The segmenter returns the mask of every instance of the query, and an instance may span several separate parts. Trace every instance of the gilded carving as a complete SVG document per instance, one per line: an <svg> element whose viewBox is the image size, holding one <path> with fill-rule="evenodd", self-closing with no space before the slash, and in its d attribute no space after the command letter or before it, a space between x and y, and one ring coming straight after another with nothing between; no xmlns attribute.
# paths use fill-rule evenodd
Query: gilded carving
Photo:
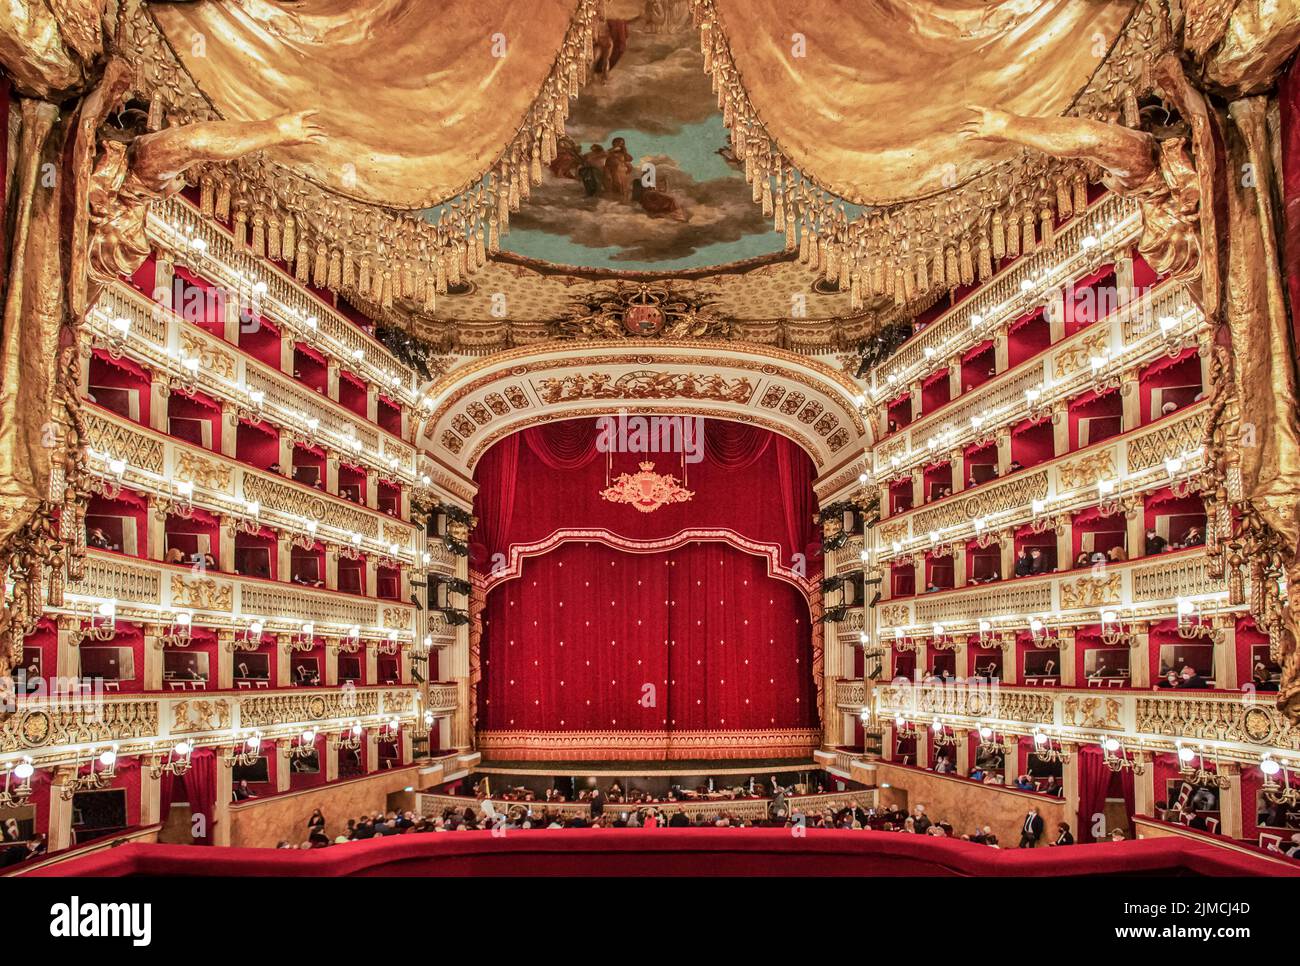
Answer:
<svg viewBox="0 0 1300 966"><path fill-rule="evenodd" d="M576 374L567 376L542 378L538 385L538 395L545 404L588 399L663 399L680 398L716 400L743 404L748 402L753 392L753 387L748 377L726 378L716 374L703 375L645 370L636 370L615 378L611 374L598 372L587 375Z"/></svg>
<svg viewBox="0 0 1300 966"><path fill-rule="evenodd" d="M173 719L171 730L172 734L216 731L229 729L231 721L231 711L230 702L224 698L216 699L188 699L175 702L172 707Z"/></svg>
<svg viewBox="0 0 1300 966"><path fill-rule="evenodd" d="M174 455L174 476L178 479L187 481L211 489L229 491L232 483L232 468L227 464L204 458L187 448L178 448Z"/></svg>
<svg viewBox="0 0 1300 966"><path fill-rule="evenodd" d="M1119 602L1121 598L1121 585L1122 579L1120 573L1112 573L1103 578L1084 576L1068 581L1062 581L1059 586L1061 609L1074 609L1100 606Z"/></svg>
<svg viewBox="0 0 1300 966"><path fill-rule="evenodd" d="M234 356L211 345L208 341L183 328L180 333L181 352L186 356L199 359L202 369L220 376L234 382L237 377L237 368Z"/></svg>
<svg viewBox="0 0 1300 966"><path fill-rule="evenodd" d="M173 574L171 578L171 603L175 606L202 610L228 612L232 611L233 589L231 584L218 581L210 577L202 577Z"/></svg>
<svg viewBox="0 0 1300 966"><path fill-rule="evenodd" d="M1072 461L1063 462L1057 467L1058 479L1058 487L1062 490L1073 490L1094 484L1100 480L1113 478L1116 473L1113 450L1108 448Z"/></svg>

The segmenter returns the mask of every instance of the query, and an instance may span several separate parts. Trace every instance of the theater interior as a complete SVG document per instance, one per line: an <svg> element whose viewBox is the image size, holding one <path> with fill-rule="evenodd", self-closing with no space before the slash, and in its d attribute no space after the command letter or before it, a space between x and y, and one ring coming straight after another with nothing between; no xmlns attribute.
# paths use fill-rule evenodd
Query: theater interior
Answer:
<svg viewBox="0 0 1300 966"><path fill-rule="evenodd" d="M1300 628L1289 590L1300 584L1300 432L1296 391L1300 280L1300 5L1288 0L860 0L198 1L14 0L0 16L3 328L0 337L0 879L149 876L801 875L1290 877L1300 874Z"/></svg>

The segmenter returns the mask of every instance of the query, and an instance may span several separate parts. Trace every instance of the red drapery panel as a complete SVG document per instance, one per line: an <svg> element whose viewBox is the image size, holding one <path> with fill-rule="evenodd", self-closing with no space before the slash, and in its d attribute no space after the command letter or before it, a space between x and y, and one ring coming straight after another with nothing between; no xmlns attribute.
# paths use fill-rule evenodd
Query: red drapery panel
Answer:
<svg viewBox="0 0 1300 966"><path fill-rule="evenodd" d="M530 449L547 467L557 470L574 470L586 466L597 454L596 444L598 436L596 422L584 420L568 420L523 430L523 435Z"/></svg>
<svg viewBox="0 0 1300 966"><path fill-rule="evenodd" d="M1300 58L1295 58L1279 82L1279 99L1282 134L1282 176L1284 203L1284 268L1291 304L1293 333L1300 344Z"/></svg>
<svg viewBox="0 0 1300 966"><path fill-rule="evenodd" d="M629 733L637 749L619 751L629 757L732 757L787 755L780 745L791 733L817 727L818 715L812 674L810 617L803 595L792 585L767 575L765 560L724 544L695 543L664 553L634 554L596 543L574 543L526 561L520 578L503 583L490 593L483 621L482 657L483 681L479 689L479 727L488 749L496 732L517 752L519 741L545 742L547 733L555 734L565 757L582 757L583 749L608 748Z"/></svg>
<svg viewBox="0 0 1300 966"><path fill-rule="evenodd" d="M1106 796L1113 773L1104 762L1101 748L1088 745L1077 750L1079 780L1078 827L1075 840L1080 843L1090 843L1095 840L1092 831L1097 816L1104 815Z"/></svg>
<svg viewBox="0 0 1300 966"><path fill-rule="evenodd" d="M193 816L203 815L203 822L201 826L195 826L196 831L201 830L206 834L196 837L196 841L206 845L212 845L214 840L214 827L216 819L216 755L212 749L194 749L191 756L191 767L182 778Z"/></svg>
<svg viewBox="0 0 1300 966"><path fill-rule="evenodd" d="M480 522L473 533L472 561L482 570L495 553L507 553L510 546L540 542L561 529L601 528L631 540L661 540L693 527L726 530L750 540L780 546L782 565L790 566L793 553L808 553L816 544L812 462L793 442L760 429L705 420L705 460L684 466L682 453L613 453L612 476L635 472L642 461L655 463L655 472L671 474L695 495L687 502L668 504L649 513L602 499L601 492L607 485L607 454L594 458L582 457L584 444L596 456L596 419L564 421L507 437L487 451L476 468L475 480L479 487L474 510Z"/></svg>

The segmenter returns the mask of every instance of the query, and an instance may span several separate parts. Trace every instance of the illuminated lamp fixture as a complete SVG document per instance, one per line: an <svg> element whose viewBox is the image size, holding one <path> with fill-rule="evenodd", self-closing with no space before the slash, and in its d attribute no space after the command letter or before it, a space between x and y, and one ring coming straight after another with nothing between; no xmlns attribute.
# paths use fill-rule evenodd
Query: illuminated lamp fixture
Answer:
<svg viewBox="0 0 1300 966"><path fill-rule="evenodd" d="M201 361L198 357L190 356L183 353L179 356L180 369L179 376L173 380L173 386L179 388L184 394L193 396L197 389L197 378L201 365Z"/></svg>
<svg viewBox="0 0 1300 966"><path fill-rule="evenodd" d="M359 625L353 625L349 630L347 635L339 640L339 650L346 653L356 653L360 651L362 645L361 636L361 629Z"/></svg>
<svg viewBox="0 0 1300 966"><path fill-rule="evenodd" d="M261 505L259 501L246 501L246 514L235 516L230 520L230 526L234 532L255 535L261 532L260 515Z"/></svg>
<svg viewBox="0 0 1300 966"><path fill-rule="evenodd" d="M289 754L291 758L302 760L309 758L316 753L316 740L319 732L316 726L305 730L294 738L289 749Z"/></svg>
<svg viewBox="0 0 1300 966"><path fill-rule="evenodd" d="M1110 359L1108 352L1090 356L1091 377L1092 375L1091 390L1097 395L1101 395L1113 389L1119 388L1122 382L1118 373L1107 375L1106 369Z"/></svg>
<svg viewBox="0 0 1300 966"><path fill-rule="evenodd" d="M227 650L234 651L253 652L259 650L262 644L262 636L264 628L263 622L259 620L253 620L245 631L237 632L227 644Z"/></svg>
<svg viewBox="0 0 1300 966"><path fill-rule="evenodd" d="M290 650L298 652L309 652L315 647L315 625L311 622L303 622L300 626L298 634L290 640Z"/></svg>
<svg viewBox="0 0 1300 966"><path fill-rule="evenodd" d="M1028 416L1031 421L1037 422L1047 417L1050 413L1050 405L1041 386L1035 386L1025 391L1026 402L1028 410Z"/></svg>
<svg viewBox="0 0 1300 966"><path fill-rule="evenodd" d="M304 550L310 550L315 547L318 528L317 522L313 520L308 520L304 525L304 532L295 534L292 541L293 545Z"/></svg>
<svg viewBox="0 0 1300 966"><path fill-rule="evenodd" d="M388 721L379 729L377 737L379 741L386 743L397 743L401 735L401 721L395 717Z"/></svg>
<svg viewBox="0 0 1300 966"><path fill-rule="evenodd" d="M1266 800L1273 804L1294 807L1300 804L1300 789L1291 783L1289 777L1289 767L1266 754L1259 765L1264 777L1262 790ZM1276 777L1282 774L1282 782L1278 782Z"/></svg>
<svg viewBox="0 0 1300 966"><path fill-rule="evenodd" d="M33 793L31 779L35 771L30 757L25 757L16 764L8 761L3 764L4 776L3 789L0 789L0 808L16 808L25 805Z"/></svg>
<svg viewBox="0 0 1300 966"><path fill-rule="evenodd" d="M1031 531L1035 534L1041 534L1056 528L1058 524L1056 518L1046 513L1046 501L1034 498L1031 502Z"/></svg>
<svg viewBox="0 0 1300 966"><path fill-rule="evenodd" d="M378 655L395 655L399 653L401 645L398 639L398 635L397 631L393 630L388 632L386 640L375 644L375 650Z"/></svg>
<svg viewBox="0 0 1300 966"><path fill-rule="evenodd" d="M193 502L194 484L187 480L176 480L174 484L176 499L161 498L158 513L164 516L173 515L181 519L188 520L193 518L194 508Z"/></svg>
<svg viewBox="0 0 1300 966"><path fill-rule="evenodd" d="M1229 777L1220 773L1217 758L1212 769L1206 767L1204 754L1180 743L1178 750L1179 773L1189 782L1194 785L1222 789L1227 789L1232 782Z"/></svg>
<svg viewBox="0 0 1300 966"><path fill-rule="evenodd" d="M1055 739L1040 730L1033 733L1034 753L1040 760L1051 763L1068 763L1072 756L1069 752L1064 751L1059 739Z"/></svg>
<svg viewBox="0 0 1300 966"><path fill-rule="evenodd" d="M167 752L165 756L160 753L153 755L150 764L150 774L152 778L159 779L165 774L175 777L181 777L191 769L193 745L189 742L182 740L175 743Z"/></svg>
<svg viewBox="0 0 1300 966"><path fill-rule="evenodd" d="M334 750L341 750L355 752L361 748L363 729L360 723L355 723L349 728L341 732L335 737L330 738L329 745Z"/></svg>
<svg viewBox="0 0 1300 966"><path fill-rule="evenodd" d="M919 737L919 733L914 722L907 720L901 714L896 716L894 720L895 734L896 738L901 739L915 739Z"/></svg>
<svg viewBox="0 0 1300 966"><path fill-rule="evenodd" d="M125 474L128 467L127 461L119 458L110 458L108 462L108 469L112 477L111 479L92 478L90 484L92 492L102 496L109 500L116 500L121 494Z"/></svg>
<svg viewBox="0 0 1300 966"><path fill-rule="evenodd" d="M174 615L171 623L163 634L158 636L157 644L160 649L170 647L182 648L188 647L192 639L192 615L186 611L178 611Z"/></svg>
<svg viewBox="0 0 1300 966"><path fill-rule="evenodd" d="M981 645L988 646L994 642L995 638L991 621L984 619L980 619L978 623L978 640Z"/></svg>
<svg viewBox="0 0 1300 966"><path fill-rule="evenodd" d="M935 748L952 747L956 746L956 738L949 727L943 724L940 720L936 718L931 725L931 734L932 742Z"/></svg>
<svg viewBox="0 0 1300 966"><path fill-rule="evenodd" d="M1121 618L1116 611L1107 609L1101 612L1100 636L1101 642L1108 647L1131 647L1133 642L1133 631Z"/></svg>
<svg viewBox="0 0 1300 966"><path fill-rule="evenodd" d="M238 767L247 767L256 763L262 756L261 748L263 737L261 731L255 731L249 735L240 743L232 748L231 753L225 756L223 760L227 766Z"/></svg>
<svg viewBox="0 0 1300 966"><path fill-rule="evenodd" d="M116 600L107 600L99 603L91 614L88 622L73 630L71 634L70 642L73 647L78 647L87 641L105 643L113 640L116 635L116 618L117 604Z"/></svg>
<svg viewBox="0 0 1300 966"><path fill-rule="evenodd" d="M937 651L955 651L958 646L958 642L956 638L948 634L944 626L939 623L932 624L932 635L930 641L930 646Z"/></svg>
<svg viewBox="0 0 1300 966"><path fill-rule="evenodd" d="M1036 649L1047 649L1059 646L1059 639L1054 635L1050 633L1043 621L1036 617L1030 620L1029 627L1031 635L1031 642Z"/></svg>
<svg viewBox="0 0 1300 966"><path fill-rule="evenodd" d="M1103 753L1103 763L1114 773L1129 771L1138 776L1145 774L1145 766L1143 762L1134 756L1126 752L1118 739L1112 736L1108 736L1101 741L1100 746Z"/></svg>
<svg viewBox="0 0 1300 966"><path fill-rule="evenodd" d="M64 801L71 801L77 792L100 790L105 788L116 778L117 752L117 744L112 745L96 755L95 748L91 748L85 765L77 765L70 780L61 787L60 798Z"/></svg>
<svg viewBox="0 0 1300 966"><path fill-rule="evenodd" d="M1192 641L1202 639L1214 640L1217 636L1210 622L1200 616L1195 602L1186 598L1177 598L1177 632L1181 640Z"/></svg>
<svg viewBox="0 0 1300 966"><path fill-rule="evenodd" d="M130 337L132 321L129 317L119 316L108 319L107 326L106 342L110 357L116 360L120 358Z"/></svg>
<svg viewBox="0 0 1300 966"><path fill-rule="evenodd" d="M978 733L980 740L978 751L978 756L988 756L1005 753L1001 737L988 725L981 723L978 728Z"/></svg>
<svg viewBox="0 0 1300 966"><path fill-rule="evenodd" d="M1168 358L1176 358L1196 343L1196 338L1194 333L1180 331L1180 320L1174 315L1162 315L1157 320L1161 336L1165 343L1165 350Z"/></svg>
<svg viewBox="0 0 1300 966"><path fill-rule="evenodd" d="M915 640L909 637L903 635L900 629L892 646L899 652L919 652L921 645L919 639Z"/></svg>

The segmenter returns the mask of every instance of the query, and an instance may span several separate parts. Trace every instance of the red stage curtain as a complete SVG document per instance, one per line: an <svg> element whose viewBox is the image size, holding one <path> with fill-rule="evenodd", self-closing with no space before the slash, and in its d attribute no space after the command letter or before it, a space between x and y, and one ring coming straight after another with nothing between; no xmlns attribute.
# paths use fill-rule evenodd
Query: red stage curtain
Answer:
<svg viewBox="0 0 1300 966"><path fill-rule="evenodd" d="M748 467L764 454L774 435L759 427L723 421L710 421L705 423L704 442L704 454L717 466L732 469L743 469Z"/></svg>
<svg viewBox="0 0 1300 966"><path fill-rule="evenodd" d="M1077 750L1079 779L1078 828L1075 833L1076 842L1089 843L1094 841L1092 830L1096 816L1104 814L1106 798L1112 774L1104 762L1101 748L1088 745Z"/></svg>
<svg viewBox="0 0 1300 966"><path fill-rule="evenodd" d="M479 727L491 731L717 731L816 727L818 718L811 668L810 620L805 599L796 588L766 574L766 561L725 544L695 543L664 553L634 554L596 543L566 544L524 563L521 577L504 582L490 593L483 623Z"/></svg>
<svg viewBox="0 0 1300 966"><path fill-rule="evenodd" d="M480 522L473 532L472 560L481 570L496 553L508 553L510 546L541 542L563 528L602 528L630 540L664 539L691 528L723 529L750 540L780 546L782 564L789 566L792 553L808 553L816 544L812 461L794 444L767 431L720 429L706 419L705 440L723 463L710 458L684 468L680 453L613 453L612 475L635 472L639 461L654 462L656 472L671 474L695 495L687 502L666 505L648 513L603 499L600 492L608 485L606 460L582 457L584 440L590 439L591 452L595 454L595 419L556 422L535 433L531 430L509 436L487 450L476 469L475 480L479 488L474 511Z"/></svg>
<svg viewBox="0 0 1300 966"><path fill-rule="evenodd" d="M548 467L555 470L568 470L579 469L587 465L596 456L597 427L595 422L584 420L568 420L523 430L523 436L532 452Z"/></svg>
<svg viewBox="0 0 1300 966"><path fill-rule="evenodd" d="M485 570L490 554L503 553L509 546L515 501L521 436L513 433L487 451L478 465L475 477L478 487L473 510L479 522L473 532L472 554L474 563Z"/></svg>

